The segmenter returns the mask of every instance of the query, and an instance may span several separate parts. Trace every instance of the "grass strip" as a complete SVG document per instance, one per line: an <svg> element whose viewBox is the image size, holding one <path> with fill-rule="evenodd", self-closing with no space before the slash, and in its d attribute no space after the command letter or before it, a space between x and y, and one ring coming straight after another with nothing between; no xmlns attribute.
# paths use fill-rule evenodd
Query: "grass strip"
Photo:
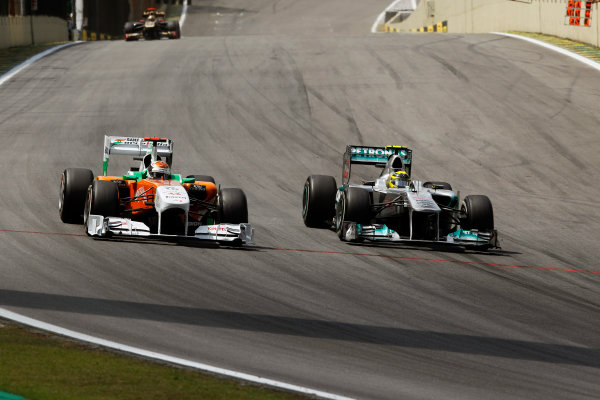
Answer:
<svg viewBox="0 0 600 400"><path fill-rule="evenodd" d="M575 41L550 35L536 33L513 31L509 31L509 33L532 38L541 41L560 47L572 52L588 58L598 62L600 62L600 48L589 44Z"/></svg>
<svg viewBox="0 0 600 400"><path fill-rule="evenodd" d="M55 43L48 43L40 45L34 45L4 48L0 48L0 75L1 75L7 72L17 65L38 54L50 48L65 43L63 42L59 42Z"/></svg>
<svg viewBox="0 0 600 400"><path fill-rule="evenodd" d="M194 370L147 360L139 357L133 357L114 351L104 349L17 324L10 321L0 321L0 392L10 393L32 400L137 400L202 399L295 400L313 398L306 396L210 375Z"/></svg>

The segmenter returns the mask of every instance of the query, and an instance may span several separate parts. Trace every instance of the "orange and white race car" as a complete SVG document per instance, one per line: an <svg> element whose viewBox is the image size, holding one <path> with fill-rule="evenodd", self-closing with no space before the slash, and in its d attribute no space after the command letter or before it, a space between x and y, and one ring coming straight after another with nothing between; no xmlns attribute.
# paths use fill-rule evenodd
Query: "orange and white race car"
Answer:
<svg viewBox="0 0 600 400"><path fill-rule="evenodd" d="M171 173L170 167L173 159L173 141L165 138L141 138L105 136L102 175L95 178L91 170L79 168L67 168L62 172L60 184L59 215L63 222L84 224L86 233L91 236L104 237L126 236L131 237L201 239L237 245L253 243L254 232L248 221L247 201L244 192L238 188L218 188L213 177L205 175L192 175L185 177ZM126 174L118 176L108 176L108 163L111 155L129 155L141 163L139 167L130 169Z"/></svg>

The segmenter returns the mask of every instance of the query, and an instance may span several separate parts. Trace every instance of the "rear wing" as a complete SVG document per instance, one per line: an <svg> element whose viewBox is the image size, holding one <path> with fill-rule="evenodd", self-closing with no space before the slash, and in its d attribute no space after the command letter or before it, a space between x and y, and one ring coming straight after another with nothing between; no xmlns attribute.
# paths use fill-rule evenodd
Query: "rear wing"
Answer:
<svg viewBox="0 0 600 400"><path fill-rule="evenodd" d="M375 165L373 166L384 167L391 155L399 155L409 175L411 171L412 157L412 150L404 146L388 146L380 147L364 146L348 145L343 158L343 168L342 181L345 185L349 182L352 164Z"/></svg>
<svg viewBox="0 0 600 400"><path fill-rule="evenodd" d="M150 15L155 15L161 17L165 17L166 13L165 11L161 11L157 10L154 8L148 8L143 12L143 16L146 17Z"/></svg>
<svg viewBox="0 0 600 400"><path fill-rule="evenodd" d="M146 155L150 155L151 161L155 161L159 157L163 159L171 166L173 157L173 141L165 138L153 138L149 137L141 138L113 136L105 136L104 143L103 168L103 176L107 176L108 164L110 155L128 155L133 157L138 160L142 160Z"/></svg>

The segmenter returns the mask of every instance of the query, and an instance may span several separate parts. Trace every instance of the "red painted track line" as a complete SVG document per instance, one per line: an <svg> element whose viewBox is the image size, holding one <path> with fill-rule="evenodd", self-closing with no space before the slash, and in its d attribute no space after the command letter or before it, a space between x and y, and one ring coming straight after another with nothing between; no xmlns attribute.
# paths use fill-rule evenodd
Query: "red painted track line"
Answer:
<svg viewBox="0 0 600 400"><path fill-rule="evenodd" d="M575 269L576 268L565 268L551 267L529 266L493 263L489 263L470 261L452 260L399 256L361 253L357 253L334 251L308 250L300 249L278 248L266 248L264 249L269 249L281 251L317 253L327 254L348 255L359 257L373 257L417 261L440 262L444 263L465 264L485 266L496 267L514 268L543 270L552 271L571 272L591 274L600 274L600 271Z"/></svg>
<svg viewBox="0 0 600 400"><path fill-rule="evenodd" d="M575 269L574 268L545 267L492 263L488 263L471 261L449 260L430 258L411 257L375 254L334 251L300 249L267 247L263 247L259 246L259 249L294 252L299 252L323 254L346 255L360 257L372 257L418 261L437 262L459 264L478 265L482 266L541 270L579 273L590 274L600 274L600 271ZM50 235L80 237L88 237L84 234L76 234L49 232L43 232L20 230L16 230L0 229L0 232L11 233L20 233L31 234Z"/></svg>

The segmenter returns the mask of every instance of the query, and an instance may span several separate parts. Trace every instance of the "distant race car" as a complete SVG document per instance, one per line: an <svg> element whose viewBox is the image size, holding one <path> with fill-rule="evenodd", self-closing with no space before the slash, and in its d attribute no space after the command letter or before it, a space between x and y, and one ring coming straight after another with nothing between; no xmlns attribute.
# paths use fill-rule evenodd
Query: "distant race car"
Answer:
<svg viewBox="0 0 600 400"><path fill-rule="evenodd" d="M461 201L448 182L422 182L411 178L412 150L402 146L371 147L363 146L348 146L343 158L342 184L339 189L333 176L319 175L309 176L304 184L302 217L307 227L328 227L335 230L342 241L407 242L418 244L446 244L483 249L498 248L498 235L495 229L492 203L486 195L469 195ZM350 184L351 167L355 163L383 168L376 179L355 184Z"/></svg>
<svg viewBox="0 0 600 400"><path fill-rule="evenodd" d="M126 41L138 40L141 38L148 40L160 39L164 38L173 39L179 39L181 36L179 21L165 21L165 12L157 10L153 8L148 8L143 14L143 19L135 22L126 22L124 26L124 36Z"/></svg>
<svg viewBox="0 0 600 400"><path fill-rule="evenodd" d="M63 222L84 224L86 233L91 236L104 237L134 237L176 239L197 239L237 245L253 243L254 231L248 221L247 199L243 191L237 188L218 188L213 177L205 175L191 175L185 178L170 171L173 158L173 141L165 138L140 138L105 136L102 175L95 177L90 169L68 168L63 171L60 183L59 216ZM110 155L128 155L141 162L139 167L130 169L125 175L109 176L107 172Z"/></svg>

